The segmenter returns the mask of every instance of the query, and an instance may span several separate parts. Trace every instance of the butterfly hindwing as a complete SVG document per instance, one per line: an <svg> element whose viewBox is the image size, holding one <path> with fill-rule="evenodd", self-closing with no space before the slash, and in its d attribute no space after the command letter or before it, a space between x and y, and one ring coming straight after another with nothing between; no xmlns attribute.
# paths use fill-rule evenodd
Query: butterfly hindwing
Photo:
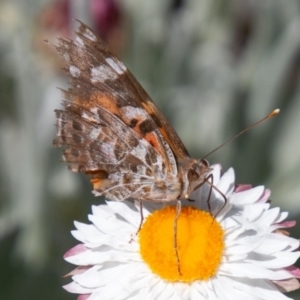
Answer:
<svg viewBox="0 0 300 300"><path fill-rule="evenodd" d="M139 189L139 193L146 197L147 186L151 186L156 176L165 177L165 171L161 162L161 158L157 155L156 151L136 135L135 136L126 130L126 126L119 121L113 120L120 123L114 125L113 129L109 125L111 116L106 113L102 114L101 118L86 111L80 111L85 117L85 119L76 113L71 111L66 111L56 110L58 129L57 137L54 143L59 146L67 145L68 147L64 152L63 159L67 161L71 170L76 172L80 171L85 173L90 177L96 193L104 193L114 200L124 200ZM158 167L156 169L152 168L154 164Z"/></svg>

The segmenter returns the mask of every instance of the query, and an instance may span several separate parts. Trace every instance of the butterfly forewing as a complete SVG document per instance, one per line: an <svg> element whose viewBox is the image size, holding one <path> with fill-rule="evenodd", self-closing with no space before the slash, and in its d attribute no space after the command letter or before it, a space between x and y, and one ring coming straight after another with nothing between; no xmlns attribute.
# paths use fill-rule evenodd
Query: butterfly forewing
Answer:
<svg viewBox="0 0 300 300"><path fill-rule="evenodd" d="M160 201L168 201L177 199L182 191L182 175L179 171L180 162L190 158L184 146L175 132L147 94L128 70L111 52L101 39L89 28L81 23L74 40L62 39L56 48L65 62L65 70L71 79L72 87L67 91L63 91L63 102L64 110L56 110L57 124L57 137L53 143L58 146L66 146L63 157L72 171L86 173L90 178L96 194L103 194L114 200L122 200L131 197L141 200Z"/></svg>

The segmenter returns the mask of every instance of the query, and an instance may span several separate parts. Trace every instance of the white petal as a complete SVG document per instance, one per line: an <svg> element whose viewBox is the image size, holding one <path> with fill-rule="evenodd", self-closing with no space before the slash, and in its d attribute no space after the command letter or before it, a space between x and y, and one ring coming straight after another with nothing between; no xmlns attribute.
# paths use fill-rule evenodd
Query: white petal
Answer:
<svg viewBox="0 0 300 300"><path fill-rule="evenodd" d="M79 283L73 282L69 284L63 286L64 289L71 293L84 294L88 294L92 292L94 290L86 288L85 288L78 284Z"/></svg>
<svg viewBox="0 0 300 300"><path fill-rule="evenodd" d="M213 285L213 281L215 280L208 280L207 283L206 281L204 286L203 284L203 289L206 296L206 299L214 300L218 300L218 298L215 292L214 286Z"/></svg>
<svg viewBox="0 0 300 300"><path fill-rule="evenodd" d="M179 283L174 283L173 286L175 290L176 295L180 298L179 299L185 300L189 300L189 285L182 283L177 282Z"/></svg>
<svg viewBox="0 0 300 300"><path fill-rule="evenodd" d="M246 259L245 261L265 268L274 269L284 268L292 265L296 262L300 255L300 252L293 252L289 253L283 252L279 252L277 253L273 253L273 255L269 256L265 256L258 254L253 253L251 256L251 259Z"/></svg>
<svg viewBox="0 0 300 300"><path fill-rule="evenodd" d="M194 284L191 286L190 293L190 300L205 300L208 299L204 297L197 288Z"/></svg>
<svg viewBox="0 0 300 300"><path fill-rule="evenodd" d="M162 292L161 293L158 297L157 300L160 300L173 299L174 293L175 293L174 289L172 285L168 283L165 283L165 285Z"/></svg>
<svg viewBox="0 0 300 300"><path fill-rule="evenodd" d="M287 248L288 248L292 242L294 245L294 240L296 243L295 247L296 246L295 250L299 245L299 241L296 240L282 235L271 233L267 235L266 236L266 237L262 242L255 250L256 252L266 254L272 254Z"/></svg>
<svg viewBox="0 0 300 300"><path fill-rule="evenodd" d="M93 215L100 218L108 218L115 219L114 211L106 204L103 204L99 205L93 205L92 208L92 215Z"/></svg>
<svg viewBox="0 0 300 300"><path fill-rule="evenodd" d="M225 240L227 245L229 246L233 244L236 244L236 238L241 235L241 234L245 232L246 229L245 228L243 225L243 224L237 226L235 222L234 224L235 226L231 228L228 226L231 229L226 228L226 226L223 226L226 220L225 219L223 223L222 221L222 227L225 229L226 229L225 234ZM232 223L231 227L233 225Z"/></svg>
<svg viewBox="0 0 300 300"><path fill-rule="evenodd" d="M97 264L101 264L107 261L116 262L138 262L140 261L140 257L138 253L134 252L127 252L119 250L119 251L115 250L103 251L95 251L87 250L87 251L65 258L65 260L71 263L78 265L84 266Z"/></svg>
<svg viewBox="0 0 300 300"><path fill-rule="evenodd" d="M216 293L218 297L218 299L227 300L239 300L241 299L237 297L240 295L236 295L234 289L233 289L231 284L226 284L226 282L222 276L216 276L218 277L213 280L213 285Z"/></svg>
<svg viewBox="0 0 300 300"><path fill-rule="evenodd" d="M118 282L115 282L115 285L109 289L101 288L96 289L88 299L89 300L98 300L102 299L109 300L127 300L130 294L124 286L119 284Z"/></svg>
<svg viewBox="0 0 300 300"><path fill-rule="evenodd" d="M280 212L279 208L277 207L268 210L264 212L263 216L260 218L260 222L261 222L268 226L271 226L278 217Z"/></svg>
<svg viewBox="0 0 300 300"><path fill-rule="evenodd" d="M139 300L143 299L148 300L153 300L153 298L151 296L151 292L149 288L150 287L144 287L146 288L142 288L138 290L138 294L131 296L127 299L125 300Z"/></svg>
<svg viewBox="0 0 300 300"><path fill-rule="evenodd" d="M231 198L231 202L236 205L243 205L255 203L263 194L264 190L264 188L263 186L260 186L244 191L233 194L233 197Z"/></svg>
<svg viewBox="0 0 300 300"><path fill-rule="evenodd" d="M76 228L84 234L99 234L99 233L98 229L94 226L89 224L89 225L79 222L75 221L74 224Z"/></svg>
<svg viewBox="0 0 300 300"><path fill-rule="evenodd" d="M275 222L275 223L279 223L285 220L288 216L288 212L281 212Z"/></svg>
<svg viewBox="0 0 300 300"><path fill-rule="evenodd" d="M254 205L249 205L245 211L244 212L244 218L250 222L254 222L259 219L263 215L265 211L269 209L270 205L271 204L265 203L257 203Z"/></svg>
<svg viewBox="0 0 300 300"><path fill-rule="evenodd" d="M253 264L241 262L242 263L234 263L222 264L220 267L220 272L232 276L239 278L244 277L255 279L259 278L263 279L278 280L289 278L293 276L286 271L285 270L273 271Z"/></svg>
<svg viewBox="0 0 300 300"><path fill-rule="evenodd" d="M289 298L279 292L275 286L263 280L253 280L252 282L247 280L240 279L238 280L233 280L227 283L231 284L237 289L245 292L255 298L258 294L259 295L259 299L266 300L287 300L291 298Z"/></svg>
<svg viewBox="0 0 300 300"><path fill-rule="evenodd" d="M131 203L128 201L121 202L107 201L107 204L113 211L121 216L127 221L131 224L137 229L138 229L140 222L140 215L138 211L138 214L136 208L133 203Z"/></svg>
<svg viewBox="0 0 300 300"><path fill-rule="evenodd" d="M222 168L220 164L214 164L216 165L212 165L211 168L213 169L211 173L213 176L215 186L216 185L218 184L221 177L221 172Z"/></svg>
<svg viewBox="0 0 300 300"><path fill-rule="evenodd" d="M98 217L90 216L89 217L90 221L93 222L98 229L98 233L100 232L99 231L112 236L117 236L122 239L124 235L124 234L129 235L135 233L137 229L135 227L128 223L122 220L114 221L116 222L111 222L111 220L99 219Z"/></svg>
<svg viewBox="0 0 300 300"><path fill-rule="evenodd" d="M166 282L162 280L158 280L158 281L154 288L151 289L151 295L153 299L163 299L159 297L163 292L166 287L167 283Z"/></svg>
<svg viewBox="0 0 300 300"><path fill-rule="evenodd" d="M225 250L227 251L229 255L233 255L238 254L236 255L248 253L251 251L252 251L252 246L251 248L245 245L235 245Z"/></svg>
<svg viewBox="0 0 300 300"><path fill-rule="evenodd" d="M234 176L235 178L234 172L232 168L231 168L226 172L224 173L220 180L216 185L220 191L227 195L232 193L234 188ZM221 195L217 197L219 197L223 198Z"/></svg>

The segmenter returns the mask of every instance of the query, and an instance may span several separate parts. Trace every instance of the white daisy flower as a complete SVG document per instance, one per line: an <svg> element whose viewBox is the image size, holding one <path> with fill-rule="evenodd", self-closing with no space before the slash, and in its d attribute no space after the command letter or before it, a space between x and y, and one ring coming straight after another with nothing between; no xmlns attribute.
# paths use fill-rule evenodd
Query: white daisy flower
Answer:
<svg viewBox="0 0 300 300"><path fill-rule="evenodd" d="M207 209L208 187L201 188L192 196L196 201L183 206L178 221L177 240L181 274L178 271L174 245L174 231L173 226L176 209L174 205L162 206L145 202L143 211L146 219L137 237L135 233L140 224L140 215L137 206L129 202L109 202L105 205L93 206L89 225L75 222L76 230L71 233L81 243L65 253L65 260L78 266L71 274L73 281L64 287L68 292L80 294L78 299L100 300L152 300L156 299L193 300L218 299L227 300L268 300L280 300L289 299L282 292L298 289L300 270L293 266L300 255L299 249L299 241L288 236L287 232L282 229L294 226L294 222L285 220L288 214L277 208L270 208L269 199L270 191L261 186L253 188L249 185L235 186L234 170L230 169L222 177L220 165L215 165L213 169L214 185L228 198L224 208L220 210L224 202L223 196L214 189L210 198L211 214Z"/></svg>

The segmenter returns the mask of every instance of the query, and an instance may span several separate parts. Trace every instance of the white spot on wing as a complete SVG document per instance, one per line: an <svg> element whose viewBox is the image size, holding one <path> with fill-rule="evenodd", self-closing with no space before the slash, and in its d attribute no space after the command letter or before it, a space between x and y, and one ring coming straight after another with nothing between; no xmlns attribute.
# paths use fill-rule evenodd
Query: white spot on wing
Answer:
<svg viewBox="0 0 300 300"><path fill-rule="evenodd" d="M103 194L101 192L94 190L91 192L96 196L100 196Z"/></svg>
<svg viewBox="0 0 300 300"><path fill-rule="evenodd" d="M137 146L132 149L131 154L138 158L142 161L145 161L145 157L147 152L146 147L149 146L145 144L143 140L141 140Z"/></svg>
<svg viewBox="0 0 300 300"><path fill-rule="evenodd" d="M140 119L144 117L148 114L143 109L129 106L124 106L126 107L121 108L121 112L123 116L129 120L133 119L134 118Z"/></svg>
<svg viewBox="0 0 300 300"><path fill-rule="evenodd" d="M97 41L97 37L96 36L90 29L86 29L83 33L83 35L87 38L92 41Z"/></svg>
<svg viewBox="0 0 300 300"><path fill-rule="evenodd" d="M112 162L117 160L116 159L114 153L114 147L115 149L114 145L105 143L102 143L101 146L101 152L105 154Z"/></svg>
<svg viewBox="0 0 300 300"><path fill-rule="evenodd" d="M70 66L69 68L70 74L74 77L79 77L81 72L80 73L80 69L75 66Z"/></svg>
<svg viewBox="0 0 300 300"><path fill-rule="evenodd" d="M84 47L85 46L83 40L78 36L76 36L75 39L75 43L77 46Z"/></svg>
<svg viewBox="0 0 300 300"><path fill-rule="evenodd" d="M122 62L118 61L114 61L112 58L108 57L107 59L106 57L106 61L119 75L120 73L120 75L124 73L125 70L126 72L126 68L125 66Z"/></svg>
<svg viewBox="0 0 300 300"><path fill-rule="evenodd" d="M93 114L97 115L98 113L98 108L97 107L92 107L90 110Z"/></svg>
<svg viewBox="0 0 300 300"><path fill-rule="evenodd" d="M63 55L63 59L67 62L71 61L70 60L70 57L68 53L64 53Z"/></svg>
<svg viewBox="0 0 300 300"><path fill-rule="evenodd" d="M62 136L63 128L63 121L60 115L58 118L57 116L57 128L58 132L57 133L58 136Z"/></svg>
<svg viewBox="0 0 300 300"><path fill-rule="evenodd" d="M94 128L90 131L89 136L92 140L97 139L102 130L102 128L100 127L98 128Z"/></svg>
<svg viewBox="0 0 300 300"><path fill-rule="evenodd" d="M91 80L93 83L102 82L106 80L114 80L118 77L117 76L108 66L104 65L100 65L100 66L92 68L91 71Z"/></svg>
<svg viewBox="0 0 300 300"><path fill-rule="evenodd" d="M81 117L86 120L92 122L98 122L99 120L98 118L92 115L87 113L88 112L83 111L81 114Z"/></svg>

